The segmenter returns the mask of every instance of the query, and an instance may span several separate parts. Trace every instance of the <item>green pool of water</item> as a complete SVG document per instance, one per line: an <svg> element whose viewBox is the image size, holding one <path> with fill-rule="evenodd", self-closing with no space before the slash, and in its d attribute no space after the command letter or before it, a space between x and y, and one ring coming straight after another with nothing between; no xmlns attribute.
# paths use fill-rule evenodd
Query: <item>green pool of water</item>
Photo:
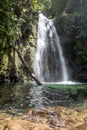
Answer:
<svg viewBox="0 0 87 130"><path fill-rule="evenodd" d="M39 86L33 83L30 84L28 83L24 84L20 84L12 85L14 84L9 85L5 84L6 85L0 85L0 109L9 108L17 109L20 110L24 110L30 108L37 108L49 106L52 107L56 106L71 107L75 107L79 109L87 109L87 85L85 84L68 85L56 84L51 83L45 84L41 86Z"/></svg>
<svg viewBox="0 0 87 130"><path fill-rule="evenodd" d="M75 85L66 85L62 84L64 85L60 84L47 84L47 86L52 87L58 89L85 89L86 90L87 89L87 85L85 84L81 84L77 85L79 84Z"/></svg>

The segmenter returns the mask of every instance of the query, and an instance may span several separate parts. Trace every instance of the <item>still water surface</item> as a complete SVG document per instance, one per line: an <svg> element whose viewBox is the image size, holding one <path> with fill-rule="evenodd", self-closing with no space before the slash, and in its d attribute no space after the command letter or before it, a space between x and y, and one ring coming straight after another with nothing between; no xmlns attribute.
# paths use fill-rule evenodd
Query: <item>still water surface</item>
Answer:
<svg viewBox="0 0 87 130"><path fill-rule="evenodd" d="M41 86L37 86L36 84L32 83L31 84L27 83L25 84L20 84L12 85L14 84L8 85L0 85L0 109L10 109L10 108L19 110L20 111L25 110L31 108L38 108L46 106L51 106L49 107L55 106L72 107L78 109L87 109L87 86L86 84L82 85L83 84L71 85L53 84L49 84Z"/></svg>

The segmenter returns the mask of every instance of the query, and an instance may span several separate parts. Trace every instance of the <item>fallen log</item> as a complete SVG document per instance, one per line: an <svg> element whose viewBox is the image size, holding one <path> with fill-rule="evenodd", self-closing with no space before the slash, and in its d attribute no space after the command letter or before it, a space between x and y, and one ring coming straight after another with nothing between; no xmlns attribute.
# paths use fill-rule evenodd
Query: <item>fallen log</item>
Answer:
<svg viewBox="0 0 87 130"><path fill-rule="evenodd" d="M32 78L38 85L42 85L42 83L35 77L34 73L33 73L30 71L26 62L22 57L20 53L16 47L15 50L17 53L20 59L24 66L27 70L29 74Z"/></svg>

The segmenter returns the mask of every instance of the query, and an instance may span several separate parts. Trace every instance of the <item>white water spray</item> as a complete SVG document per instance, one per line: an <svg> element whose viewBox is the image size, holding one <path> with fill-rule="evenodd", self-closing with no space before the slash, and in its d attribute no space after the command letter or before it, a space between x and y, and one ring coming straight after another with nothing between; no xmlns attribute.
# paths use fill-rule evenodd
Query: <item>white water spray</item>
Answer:
<svg viewBox="0 0 87 130"><path fill-rule="evenodd" d="M39 17L38 31L37 44L37 48L35 60L34 67L34 72L36 76L40 81L45 82L51 82L64 81L68 81L68 75L66 66L65 61L63 54L62 49L60 42L59 37L57 34L56 29L54 25L53 20L50 20L46 18L43 14L40 14Z"/></svg>

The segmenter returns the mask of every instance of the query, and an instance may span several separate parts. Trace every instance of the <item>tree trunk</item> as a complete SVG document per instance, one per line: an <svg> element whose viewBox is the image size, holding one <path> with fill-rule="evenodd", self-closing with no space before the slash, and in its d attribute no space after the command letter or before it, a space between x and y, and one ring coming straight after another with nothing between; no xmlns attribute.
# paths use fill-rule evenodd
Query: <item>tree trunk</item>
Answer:
<svg viewBox="0 0 87 130"><path fill-rule="evenodd" d="M27 64L23 58L22 57L19 51L17 50L19 49L15 49L18 55L24 66L25 67L32 78L33 80L34 78L34 80L38 85L42 85L42 83L35 77L34 73L32 73L29 69Z"/></svg>

